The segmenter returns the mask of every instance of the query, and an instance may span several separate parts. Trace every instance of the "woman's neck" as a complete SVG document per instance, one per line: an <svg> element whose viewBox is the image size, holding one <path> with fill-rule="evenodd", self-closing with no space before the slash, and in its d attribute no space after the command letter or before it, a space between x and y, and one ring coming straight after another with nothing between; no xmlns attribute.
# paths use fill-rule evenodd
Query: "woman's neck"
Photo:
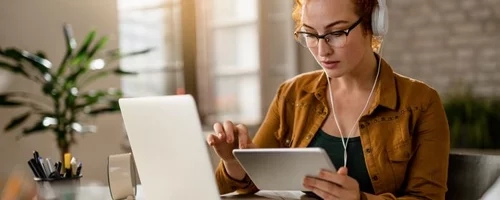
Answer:
<svg viewBox="0 0 500 200"><path fill-rule="evenodd" d="M351 93L355 91L371 91L374 82L376 77L378 67L376 58L372 52L370 53L365 53L360 63L350 72L338 78L331 78L331 86L334 93L338 92L342 92L342 93L346 92Z"/></svg>

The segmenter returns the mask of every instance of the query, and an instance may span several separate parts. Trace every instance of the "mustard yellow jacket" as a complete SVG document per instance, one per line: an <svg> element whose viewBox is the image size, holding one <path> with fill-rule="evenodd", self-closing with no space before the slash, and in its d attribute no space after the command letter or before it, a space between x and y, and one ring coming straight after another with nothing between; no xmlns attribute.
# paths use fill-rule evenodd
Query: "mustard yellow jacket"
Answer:
<svg viewBox="0 0 500 200"><path fill-rule="evenodd" d="M445 199L445 194L447 190L447 182L448 160L450 148L450 135L446 115L440 97L436 91L422 82L394 73L390 66L382 59L380 77L380 81L376 89L375 98L367 114L359 120L359 126L361 142L364 149L364 156L375 194L362 194L362 199L430 199L434 200ZM261 148L288 148L307 147L316 133L328 116L329 108L326 96L327 81L322 69L299 75L283 83L279 88L275 97L261 126L253 139L254 143ZM215 174L220 194L236 191L243 194L256 193L258 189L247 176L244 180L238 181L229 177L221 161L217 168Z"/></svg>

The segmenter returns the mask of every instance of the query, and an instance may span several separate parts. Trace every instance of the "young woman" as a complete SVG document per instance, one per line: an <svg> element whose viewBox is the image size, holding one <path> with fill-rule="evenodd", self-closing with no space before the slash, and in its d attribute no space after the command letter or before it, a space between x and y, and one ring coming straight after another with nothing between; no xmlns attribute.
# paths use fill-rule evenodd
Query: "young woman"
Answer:
<svg viewBox="0 0 500 200"><path fill-rule="evenodd" d="M373 40L374 36L384 36L387 25L384 19L385 0L295 0L295 7L293 14L297 29L295 33L297 40L309 50L321 66L322 70L305 73L288 80L281 85L260 128L253 139L249 138L246 127L240 124L236 125L229 121L214 124L214 134L208 136L207 141L222 159L215 173L219 189L222 194L237 191L241 193L253 193L259 191L232 155L233 148L277 148L322 147L328 153L334 165L340 169L336 172L322 171L319 178L305 177L303 184L315 194L324 199L445 199L449 150L449 131L446 116L438 92L421 82L395 73L391 68L372 48L379 40Z"/></svg>

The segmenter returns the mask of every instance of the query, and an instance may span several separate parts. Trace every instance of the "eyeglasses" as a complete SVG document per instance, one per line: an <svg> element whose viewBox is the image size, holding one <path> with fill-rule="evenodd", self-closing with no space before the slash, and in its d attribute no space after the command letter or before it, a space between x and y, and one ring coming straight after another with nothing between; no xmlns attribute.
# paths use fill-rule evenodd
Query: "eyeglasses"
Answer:
<svg viewBox="0 0 500 200"><path fill-rule="evenodd" d="M363 18L359 18L356 22L347 29L346 30L342 30L331 32L321 35L320 35L313 33L299 31L294 33L296 37L298 42L305 47L310 48L316 47L319 43L319 39L323 39L332 47L338 47L336 48L344 47L347 41L347 37L352 30L359 24L361 23L362 19Z"/></svg>

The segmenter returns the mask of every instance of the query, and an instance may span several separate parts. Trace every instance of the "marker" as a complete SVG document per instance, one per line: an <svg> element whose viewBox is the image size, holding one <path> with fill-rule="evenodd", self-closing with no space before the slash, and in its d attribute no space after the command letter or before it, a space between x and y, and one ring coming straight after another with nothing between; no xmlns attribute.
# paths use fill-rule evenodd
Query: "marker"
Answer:
<svg viewBox="0 0 500 200"><path fill-rule="evenodd" d="M71 154L69 153L65 153L64 156L64 161L65 177L67 178L71 178L72 173L71 166Z"/></svg>

